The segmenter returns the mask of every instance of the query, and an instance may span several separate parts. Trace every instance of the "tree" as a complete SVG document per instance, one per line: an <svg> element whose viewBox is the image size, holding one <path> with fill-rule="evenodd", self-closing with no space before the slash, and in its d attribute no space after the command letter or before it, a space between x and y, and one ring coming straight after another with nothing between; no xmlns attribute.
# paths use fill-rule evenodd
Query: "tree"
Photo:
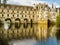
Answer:
<svg viewBox="0 0 60 45"><path fill-rule="evenodd" d="M56 23L59 28L60 26L60 16L59 14L56 18Z"/></svg>
<svg viewBox="0 0 60 45"><path fill-rule="evenodd" d="M0 0L0 4L1 4L1 0Z"/></svg>
<svg viewBox="0 0 60 45"><path fill-rule="evenodd" d="M7 2L7 0L3 0L3 4L6 4Z"/></svg>

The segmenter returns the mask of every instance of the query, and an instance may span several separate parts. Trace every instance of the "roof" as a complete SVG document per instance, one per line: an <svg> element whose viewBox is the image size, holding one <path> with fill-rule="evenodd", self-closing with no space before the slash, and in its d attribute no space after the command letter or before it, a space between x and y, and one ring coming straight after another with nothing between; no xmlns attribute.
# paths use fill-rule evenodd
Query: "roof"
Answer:
<svg viewBox="0 0 60 45"><path fill-rule="evenodd" d="M9 4L5 4L7 6L12 6L23 7L33 8L33 6L23 5L19 5ZM4 4L0 4L3 5L4 5Z"/></svg>

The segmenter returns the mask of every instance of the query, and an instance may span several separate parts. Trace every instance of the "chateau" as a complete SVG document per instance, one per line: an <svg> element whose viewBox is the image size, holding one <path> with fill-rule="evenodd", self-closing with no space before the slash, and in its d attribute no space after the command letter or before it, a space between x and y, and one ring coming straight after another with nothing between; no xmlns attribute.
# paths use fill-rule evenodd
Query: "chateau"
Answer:
<svg viewBox="0 0 60 45"><path fill-rule="evenodd" d="M12 24L13 23L20 21L18 22L21 23L27 23L25 22L30 23L46 23L47 25L47 20L50 19L51 20L55 20L56 18L57 12L53 10L55 9L52 10L52 8L50 8L47 4L43 3L45 4L38 3L40 4L34 4L34 6L30 6L18 5L4 4L6 5L2 4L0 6L0 20L3 24L4 22L5 21L10 20Z"/></svg>
<svg viewBox="0 0 60 45"><path fill-rule="evenodd" d="M47 4L43 3L45 4L39 4L41 3L38 4L34 4L33 6L29 6L19 5L21 6L17 5L5 4L6 5L2 4L0 6L0 24L2 23L5 24L1 26L1 24L0 27L0 38L3 39L16 39L25 38L26 36L26 38L30 37L28 38L32 37L30 38L36 37L38 39L42 39L43 36L44 39L44 37L47 38L47 32L48 34L47 29L48 25L47 27L48 20L52 21L50 22L55 22L56 21L57 11L56 12L55 8L52 7L51 9ZM30 26L26 25L28 26L24 25L27 23L43 23L41 24L36 25L34 24L33 26L29 25ZM50 35L50 33L52 34L51 37L53 34L53 32L51 33L51 30L48 35ZM10 23L12 23L14 24L11 24L12 25L10 29L10 27ZM25 23L20 25L19 26L20 23ZM13 23L17 23L19 24L15 24ZM45 23L46 25L44 25ZM16 27L16 25L17 25L17 26ZM3 26L4 26L4 27L3 28ZM24 26L25 26L25 27L24 28ZM26 29L26 27L27 27L27 28ZM41 37L41 36L42 36L42 37Z"/></svg>

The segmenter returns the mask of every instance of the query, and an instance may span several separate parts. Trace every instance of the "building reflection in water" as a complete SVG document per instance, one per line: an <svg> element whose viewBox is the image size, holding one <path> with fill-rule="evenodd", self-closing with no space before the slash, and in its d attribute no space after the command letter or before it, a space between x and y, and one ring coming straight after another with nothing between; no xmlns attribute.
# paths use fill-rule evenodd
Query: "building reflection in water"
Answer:
<svg viewBox="0 0 60 45"><path fill-rule="evenodd" d="M56 31L55 28L57 27L53 26L50 26L49 29L46 25L42 24L40 24L36 25L35 23L34 27L33 25L31 29L30 25L28 29L27 27L28 30L30 27L30 31L33 27L34 28L35 34L37 37L36 38L41 40L33 40L29 39L21 40L14 40L10 41L10 45L12 42L12 44L21 45L57 45L57 40L55 36ZM34 35L33 31L32 33L28 32L32 35ZM43 28L45 28L45 30L40 30ZM23 26L22 24L22 26L21 29ZM45 26L42 26L43 25ZM25 27L25 29L26 29L26 28ZM49 30L49 31L48 32L48 30ZM26 35L25 34L25 36L26 36Z"/></svg>
<svg viewBox="0 0 60 45"><path fill-rule="evenodd" d="M56 32L56 30L55 30L56 26L53 26L53 27L51 26L48 28L48 26L46 24L33 24L31 25L31 24L26 24L26 23L25 24L21 24L16 21L16 23L13 24L8 21L7 22L4 22L4 24L2 24L2 26L0 26L0 37L1 39L8 39L8 40L12 40L13 41L13 38L14 40L21 40L21 39L33 39L37 41L36 43L38 45L42 43L42 45L44 44L45 45L44 43L46 43L46 45L47 45L47 41L51 43L51 41L54 41L54 40L57 41L55 40L55 37L54 37ZM44 41L45 41L45 42ZM43 42L44 42L44 43ZM37 43L38 43L38 44Z"/></svg>
<svg viewBox="0 0 60 45"><path fill-rule="evenodd" d="M56 31L56 26L50 26L47 30L47 38L44 40L39 41L41 40L37 41L36 41L35 45L57 45L57 40L55 35L57 30Z"/></svg>
<svg viewBox="0 0 60 45"><path fill-rule="evenodd" d="M30 25L32 24L28 24L24 23L26 24L21 24L16 21L16 23L14 24L12 24L8 21L4 22L4 23L0 28L0 34L1 34L0 38L12 40L13 39L34 39L41 40L45 39L49 36L54 36L52 35L54 32L54 30L50 28L48 31L48 26L45 24L36 24ZM50 31L50 29L51 29L51 30Z"/></svg>

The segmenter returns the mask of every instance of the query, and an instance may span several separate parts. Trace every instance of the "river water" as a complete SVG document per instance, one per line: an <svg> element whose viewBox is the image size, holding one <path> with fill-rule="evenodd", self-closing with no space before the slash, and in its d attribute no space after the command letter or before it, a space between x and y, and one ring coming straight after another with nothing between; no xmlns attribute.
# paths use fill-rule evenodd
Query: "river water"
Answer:
<svg viewBox="0 0 60 45"><path fill-rule="evenodd" d="M14 30L15 32L16 30L25 30L26 31L27 30L27 32L22 31L22 34L25 35L25 36L22 37L25 37L24 39L22 38L22 39L17 39L15 38L9 41L9 45L60 45L60 29L56 25L52 25L48 27L46 24L33 24L33 25L29 24L27 26L23 24L22 24L20 26L18 25L19 27L15 26L15 24L13 24L9 27L9 25L8 24L4 24L4 25L0 26L0 30L2 29L2 30L5 30L8 31L8 30ZM17 33L19 33L17 32L17 33L13 33L16 36ZM31 32L31 31L28 31L28 30L31 30L32 29L33 31ZM35 34L36 36L33 36ZM30 36L32 36L31 38ZM5 26L5 25L7 25ZM26 33L28 33L26 34ZM27 35L28 34L28 36ZM32 34L30 35L30 34ZM25 36L26 36L26 37ZM30 37L30 38L29 38Z"/></svg>

